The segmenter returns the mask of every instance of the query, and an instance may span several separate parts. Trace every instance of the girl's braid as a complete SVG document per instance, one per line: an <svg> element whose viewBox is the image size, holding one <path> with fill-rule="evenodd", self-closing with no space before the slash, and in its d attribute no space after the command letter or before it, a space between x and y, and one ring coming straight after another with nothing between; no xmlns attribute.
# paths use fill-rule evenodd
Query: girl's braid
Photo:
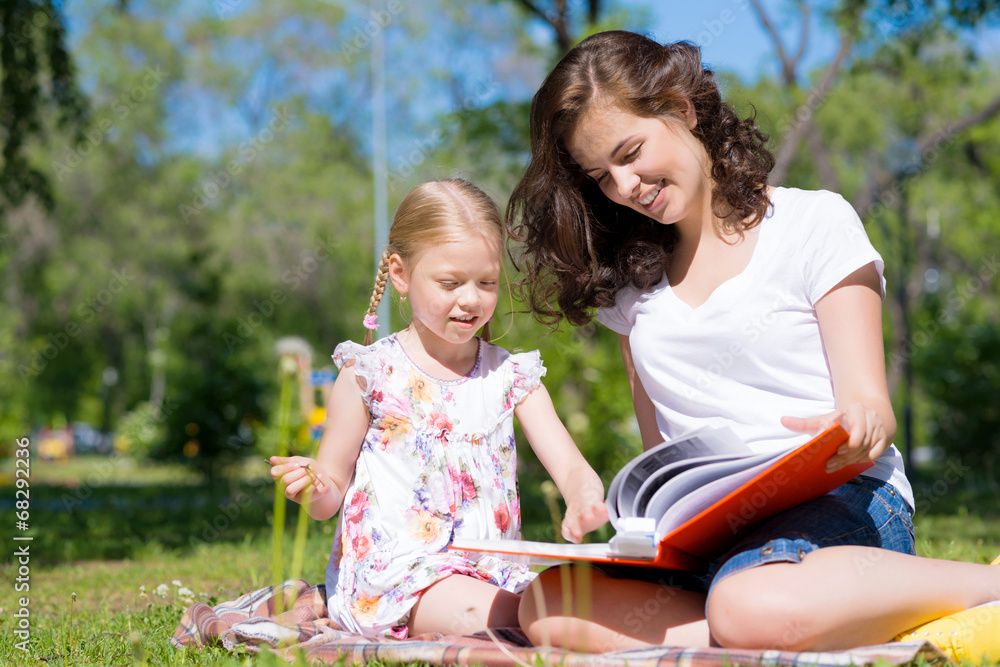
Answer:
<svg viewBox="0 0 1000 667"><path fill-rule="evenodd" d="M367 313L366 319L370 319L374 317L378 306L386 289L390 254L387 248L382 255L378 267L374 288ZM369 328L366 333L364 341L364 345L371 345L374 340L373 329Z"/></svg>

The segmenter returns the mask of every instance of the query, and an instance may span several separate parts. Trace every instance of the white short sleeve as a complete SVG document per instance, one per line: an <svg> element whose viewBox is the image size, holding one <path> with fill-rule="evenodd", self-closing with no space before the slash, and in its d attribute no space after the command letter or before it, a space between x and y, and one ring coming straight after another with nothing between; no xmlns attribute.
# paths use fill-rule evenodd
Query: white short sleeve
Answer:
<svg viewBox="0 0 1000 667"><path fill-rule="evenodd" d="M807 232L802 244L803 273L808 299L814 304L851 273L871 263L875 264L880 279L881 297L885 297L884 263L881 257L871 244L861 221L854 209L841 195L830 192L823 192L817 196L807 219L801 226Z"/></svg>
<svg viewBox="0 0 1000 667"><path fill-rule="evenodd" d="M615 332L622 335L629 335L634 327L636 314L635 310L637 291L632 287L626 287L620 291L616 298L615 306L608 308L602 308L597 311L596 320L603 325Z"/></svg>
<svg viewBox="0 0 1000 667"><path fill-rule="evenodd" d="M367 347L352 341L345 341L337 345L332 358L338 370L353 366L359 386L362 391L362 397L365 404L371 409L371 397L382 377L383 373L377 362L377 357L372 347Z"/></svg>
<svg viewBox="0 0 1000 667"><path fill-rule="evenodd" d="M504 403L504 416L507 410L512 410L517 406L535 389L541 384L541 379L547 372L541 360L539 351L534 351L511 354L504 365L508 376L505 382L506 393Z"/></svg>

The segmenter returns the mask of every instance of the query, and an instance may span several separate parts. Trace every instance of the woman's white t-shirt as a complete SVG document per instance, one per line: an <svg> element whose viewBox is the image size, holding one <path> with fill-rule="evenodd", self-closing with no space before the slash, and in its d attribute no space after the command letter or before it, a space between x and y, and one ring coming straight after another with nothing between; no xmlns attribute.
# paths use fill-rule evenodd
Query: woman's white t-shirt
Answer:
<svg viewBox="0 0 1000 667"><path fill-rule="evenodd" d="M855 211L839 194L777 187L771 194L772 206L761 224L752 257L743 272L720 285L704 303L694 308L675 296L666 278L646 292L630 286L620 291L615 307L598 310L597 320L619 334L628 336L636 372L655 408L658 426L666 440L705 426L728 426L756 452L790 449L808 440L810 436L790 431L781 424L781 416L809 417L831 413L835 408L831 373L815 309L816 302L855 270L874 262L885 298L884 262L871 244ZM913 508L914 500L899 451L892 445L865 475L892 483Z"/></svg>

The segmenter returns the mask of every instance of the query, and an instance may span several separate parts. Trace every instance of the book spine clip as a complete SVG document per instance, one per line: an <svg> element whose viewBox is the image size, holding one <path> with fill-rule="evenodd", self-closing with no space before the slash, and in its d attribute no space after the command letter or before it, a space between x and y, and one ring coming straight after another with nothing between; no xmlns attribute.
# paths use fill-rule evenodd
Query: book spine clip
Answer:
<svg viewBox="0 0 1000 667"><path fill-rule="evenodd" d="M610 551L615 556L639 559L653 559L657 557L659 549L654 532L629 532L616 534L610 541Z"/></svg>

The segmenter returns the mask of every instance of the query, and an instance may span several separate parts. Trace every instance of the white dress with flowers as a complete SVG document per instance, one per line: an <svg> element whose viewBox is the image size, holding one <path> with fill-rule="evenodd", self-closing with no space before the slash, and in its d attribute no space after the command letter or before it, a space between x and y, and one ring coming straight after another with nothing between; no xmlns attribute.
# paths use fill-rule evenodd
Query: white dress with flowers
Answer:
<svg viewBox="0 0 1000 667"><path fill-rule="evenodd" d="M449 381L435 379L417 368L393 334L366 347L347 341L337 347L333 359L338 368L353 364L372 417L341 512L326 576L329 614L345 630L371 636L406 637L409 613L424 589L454 573L481 579L514 593L523 590L534 576L525 566L494 557L446 551L453 538L519 538L520 522L513 415L514 407L537 386L545 372L538 351L515 354L480 340L477 364L467 376Z"/></svg>

